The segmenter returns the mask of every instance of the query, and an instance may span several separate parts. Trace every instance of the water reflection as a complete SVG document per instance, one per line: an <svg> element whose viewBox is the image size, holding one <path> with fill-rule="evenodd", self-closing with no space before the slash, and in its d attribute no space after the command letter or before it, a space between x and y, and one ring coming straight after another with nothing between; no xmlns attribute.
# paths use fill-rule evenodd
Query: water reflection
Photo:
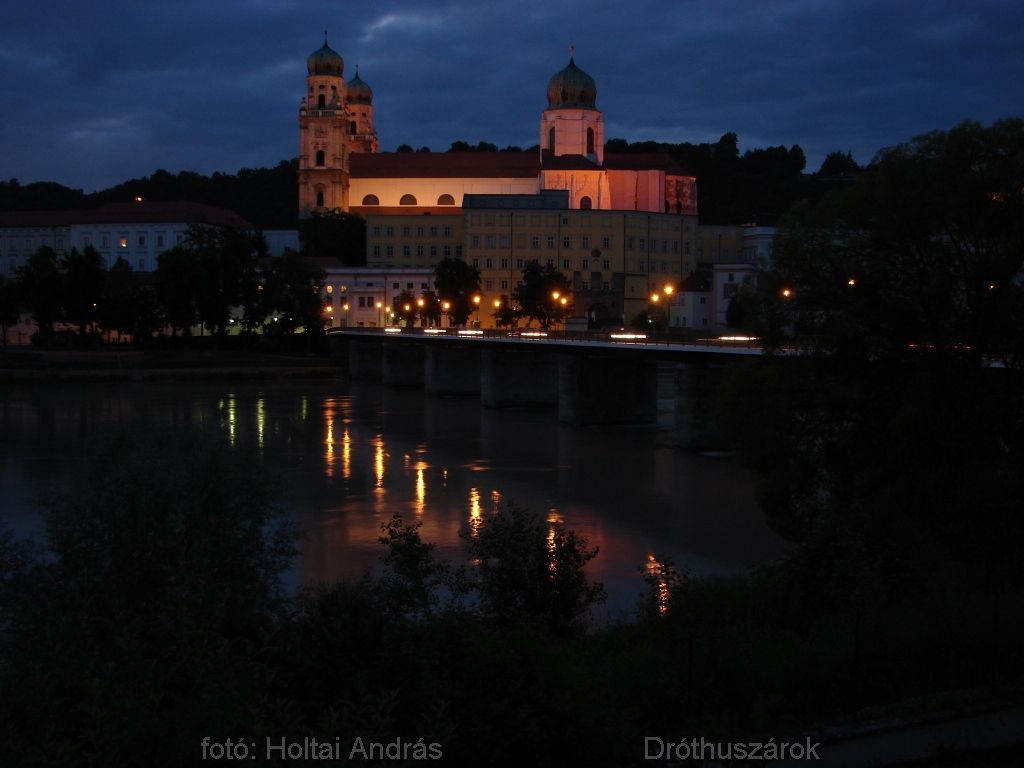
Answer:
<svg viewBox="0 0 1024 768"><path fill-rule="evenodd" d="M606 583L612 604L630 607L643 586L636 569L650 567L652 551L698 575L727 572L781 553L781 542L768 531L755 504L752 476L729 462L696 457L657 445L657 434L648 428L576 429L559 424L550 411L485 411L475 401L431 399L416 391L383 391L378 387L333 383L189 384L152 382L6 390L0 415L0 508L20 531L41 529L32 498L79 462L97 435L122 426L152 432L216 429L235 447L259 446L265 466L253 470L271 472L275 489L302 529L300 578L326 581L359 575L378 564L380 525L397 512L421 520L423 539L435 544L440 557L462 558L461 527L474 531L505 502L552 515L547 521L575 531L601 552L587 567L591 577Z"/></svg>
<svg viewBox="0 0 1024 768"><path fill-rule="evenodd" d="M647 561L644 567L645 575L649 585L653 586L655 590L655 596L658 613L662 615L666 614L668 610L670 597L670 587L666 565L657 559L653 553L648 553Z"/></svg>

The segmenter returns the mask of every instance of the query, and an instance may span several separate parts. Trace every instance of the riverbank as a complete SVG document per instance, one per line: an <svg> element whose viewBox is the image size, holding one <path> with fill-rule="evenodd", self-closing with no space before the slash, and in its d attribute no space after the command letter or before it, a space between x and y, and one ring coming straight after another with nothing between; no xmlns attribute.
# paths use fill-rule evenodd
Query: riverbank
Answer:
<svg viewBox="0 0 1024 768"><path fill-rule="evenodd" d="M115 381L234 379L332 378L340 376L340 369L325 356L273 354L227 350L165 350L147 351L115 348L92 350L0 350L0 382L52 382L94 380Z"/></svg>

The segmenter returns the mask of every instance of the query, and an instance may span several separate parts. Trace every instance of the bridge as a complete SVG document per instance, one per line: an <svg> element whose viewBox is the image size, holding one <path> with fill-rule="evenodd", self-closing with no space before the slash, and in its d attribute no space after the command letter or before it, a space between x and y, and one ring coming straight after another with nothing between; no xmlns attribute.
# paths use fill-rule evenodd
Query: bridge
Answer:
<svg viewBox="0 0 1024 768"><path fill-rule="evenodd" d="M726 366L764 354L757 339L745 337L669 340L623 331L607 333L552 332L526 329L513 331L425 328L405 329L388 327L383 329L337 328L328 331L331 353L352 380L379 381L386 387L421 387L431 396L474 396L489 408L541 406L557 408L559 421L578 426L647 423L657 422L658 400L671 399L674 415L673 442L687 450L701 450L722 447L713 425L711 400Z"/></svg>

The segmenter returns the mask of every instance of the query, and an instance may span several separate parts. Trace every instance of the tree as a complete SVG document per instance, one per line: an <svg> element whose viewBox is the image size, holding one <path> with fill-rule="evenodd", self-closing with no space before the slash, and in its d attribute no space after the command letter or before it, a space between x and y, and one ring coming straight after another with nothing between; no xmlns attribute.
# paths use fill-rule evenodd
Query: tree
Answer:
<svg viewBox="0 0 1024 768"><path fill-rule="evenodd" d="M491 517L485 518L477 531L464 531L460 534L471 556L478 565L471 577L472 586L477 590L484 611L503 623L513 623L525 617L543 620L552 631L561 634L575 634L584 628L590 608L605 598L603 585L588 581L583 568L598 554L597 549L588 549L586 540L557 523L548 523L538 515L512 504L507 504Z"/></svg>
<svg viewBox="0 0 1024 768"><path fill-rule="evenodd" d="M281 256L269 260L265 274L263 296L268 319L266 330L279 334L289 334L304 329L308 335L307 339L323 335L325 319L323 302L321 295L325 275L322 270L309 264L297 253L289 249Z"/></svg>
<svg viewBox="0 0 1024 768"><path fill-rule="evenodd" d="M304 257L321 258L334 258L347 266L366 266L366 223L364 218L357 214L334 211L315 213L299 223L300 251Z"/></svg>
<svg viewBox="0 0 1024 768"><path fill-rule="evenodd" d="M812 352L803 358L763 362L738 372L732 396L722 411L745 454L763 473L762 501L775 526L800 544L796 554L810 592L837 594L895 571L918 579L953 561L987 571L995 583L1013 572L1024 531L1017 508L1024 484L1024 189L1024 120L999 120L989 127L967 122L948 132L933 132L882 152L850 188L832 194L814 206L802 206L787 221L776 250L777 282L763 305L784 313L787 324Z"/></svg>
<svg viewBox="0 0 1024 768"><path fill-rule="evenodd" d="M92 331L99 316L98 308L103 295L103 285L106 275L102 257L93 247L88 246L81 252L74 248L61 260L62 275L62 283L61 297L64 317L66 321L77 326L79 335L84 335Z"/></svg>
<svg viewBox="0 0 1024 768"><path fill-rule="evenodd" d="M19 292L38 329L39 340L45 345L53 335L54 323L62 318L62 311L60 299L61 279L56 252L48 247L42 247L29 256L25 265L18 270Z"/></svg>
<svg viewBox="0 0 1024 768"><path fill-rule="evenodd" d="M258 259L266 256L266 244L262 234L254 235L234 229L217 229L205 227L191 227L185 242L185 247L193 251L201 276L196 295L197 316L200 321L218 335L225 335L232 318L233 309L244 303L247 288L252 282Z"/></svg>
<svg viewBox="0 0 1024 768"><path fill-rule="evenodd" d="M184 245L178 245L158 256L155 278L155 293L161 307L164 318L174 333L180 331L186 336L190 335L190 328L198 322L198 288L203 273L196 253Z"/></svg>
<svg viewBox="0 0 1024 768"><path fill-rule="evenodd" d="M392 309L395 316L399 318L406 327L411 326L417 315L418 305L417 307L416 298L409 290L404 290L393 298Z"/></svg>
<svg viewBox="0 0 1024 768"><path fill-rule="evenodd" d="M0 274L0 333L2 333L2 346L7 347L7 329L18 322L20 311L20 298L17 284Z"/></svg>
<svg viewBox="0 0 1024 768"><path fill-rule="evenodd" d="M446 311L454 325L464 325L475 308L471 298L479 293L481 280L479 270L460 259L446 258L436 265L434 272L434 282L443 306L446 301L449 307Z"/></svg>
<svg viewBox="0 0 1024 768"><path fill-rule="evenodd" d="M844 153L839 151L833 151L826 156L817 172L817 176L828 177L844 177L856 175L862 170L849 151Z"/></svg>
<svg viewBox="0 0 1024 768"><path fill-rule="evenodd" d="M520 316L525 317L528 321L537 320L544 329L549 328L564 316L567 305L561 304L561 299L568 296L571 286L568 279L562 272L550 265L546 265L542 268L536 260L531 260L523 269L521 283L514 290L512 295Z"/></svg>

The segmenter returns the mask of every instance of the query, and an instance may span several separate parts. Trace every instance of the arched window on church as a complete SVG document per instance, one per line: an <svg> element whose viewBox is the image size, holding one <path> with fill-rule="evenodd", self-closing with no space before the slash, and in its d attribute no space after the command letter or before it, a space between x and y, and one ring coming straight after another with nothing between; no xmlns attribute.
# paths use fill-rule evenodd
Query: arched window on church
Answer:
<svg viewBox="0 0 1024 768"><path fill-rule="evenodd" d="M580 200L579 208L584 210L588 210L592 209L592 199L588 196L583 196Z"/></svg>
<svg viewBox="0 0 1024 768"><path fill-rule="evenodd" d="M404 206L405 205L417 205L417 201L414 195L408 194L404 194L400 199L399 204Z"/></svg>
<svg viewBox="0 0 1024 768"><path fill-rule="evenodd" d="M318 105L317 103L318 108L322 109L326 107L325 100L325 95L321 93L318 97Z"/></svg>
<svg viewBox="0 0 1024 768"><path fill-rule="evenodd" d="M325 152L322 150L317 150L315 157L315 162L316 166L321 167L325 166Z"/></svg>
<svg viewBox="0 0 1024 768"><path fill-rule="evenodd" d="M322 190L318 190L316 194L316 207L320 208L324 207L324 194Z"/></svg>
<svg viewBox="0 0 1024 768"><path fill-rule="evenodd" d="M437 203L439 205L454 205L455 203L453 196L449 194L443 194L439 196Z"/></svg>
<svg viewBox="0 0 1024 768"><path fill-rule="evenodd" d="M555 127L553 126L549 129L548 142L548 148L553 154L555 150Z"/></svg>
<svg viewBox="0 0 1024 768"><path fill-rule="evenodd" d="M379 205L379 198L375 195L369 194L364 197L362 201L362 205L367 206L374 206Z"/></svg>
<svg viewBox="0 0 1024 768"><path fill-rule="evenodd" d="M588 127L587 132L587 147L586 152L589 156L595 154L595 137L593 128Z"/></svg>
<svg viewBox="0 0 1024 768"><path fill-rule="evenodd" d="M357 125L355 121L351 121L349 125L349 133L353 135L357 133Z"/></svg>

